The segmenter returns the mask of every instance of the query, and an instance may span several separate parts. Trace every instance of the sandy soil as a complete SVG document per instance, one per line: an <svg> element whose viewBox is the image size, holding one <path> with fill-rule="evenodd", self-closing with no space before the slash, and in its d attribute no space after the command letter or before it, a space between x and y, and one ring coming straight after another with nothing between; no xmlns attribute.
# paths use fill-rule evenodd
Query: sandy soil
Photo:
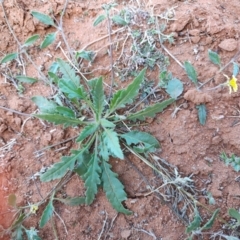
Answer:
<svg viewBox="0 0 240 240"><path fill-rule="evenodd" d="M173 118L174 104L153 119L149 119L150 124L139 128L153 134L161 142L161 151L157 155L177 167L181 176L192 176L196 197L202 204L209 204L205 194L210 191L215 200L215 205L207 206L213 210L220 207L220 216L226 221L230 220L226 212L230 208L240 209L240 198L239 174L220 160L220 152L240 156L240 104L239 100L240 92L229 94L228 88L221 88L211 91L206 90L225 82L224 74L231 76L232 64L218 75L218 67L208 60L208 49L214 50L220 55L223 65L228 63L240 50L240 9L238 0L189 1L165 0L146 1L118 1L118 9L132 6L157 15L168 16L169 20L163 20L167 26L165 34L174 33L174 44L165 43L164 46L182 63L188 60L193 64L198 73L198 81L204 82L212 78L198 93L180 65L157 44L158 48L170 59L169 70L185 84L183 96L175 105L182 106ZM153 171L142 162L128 154L125 161L111 160L112 165L125 187L128 197L125 205L135 213L129 216L118 214L112 208L101 189L92 206L82 206L70 207L58 202L54 203L55 210L60 217L54 216L54 221L58 237L62 240L109 239L149 240L154 239L172 240L185 239L186 223L173 208L171 204L165 204L159 196L154 194L144 195L149 192L147 181L157 188L159 182ZM8 196L13 192L17 197L17 206L25 206L39 201L51 190L55 183L41 183L39 179L31 177L43 168L58 161L61 156L68 155L75 146L72 140L61 142L76 136L79 128L63 128L20 114L0 109L0 224L5 228L10 226L14 217L14 210L6 204ZM72 49L80 49L99 38L87 50L99 51L92 66L84 65L84 71L94 71L86 75L87 78L102 75L108 83L110 78L110 62L107 50L109 42L107 37L108 33L106 21L95 28L92 21L103 12L101 7L106 1L100 0L92 1L71 0L68 4L63 22L66 36ZM32 96L40 95L49 97L53 95L52 89L42 81L36 69L27 60L23 60L27 75L41 80L32 85L23 84L25 89L23 93L18 92L12 81L6 78L6 73L19 74L22 70L20 64L12 63L0 66L0 105L29 115L38 109L31 100ZM52 12L57 19L64 6L64 0L41 1L37 0L4 0L3 4L10 25L19 41L23 43L27 37L37 33L43 37L54 29L38 22L29 14L33 9L48 14ZM30 49L30 53L36 65L40 66L45 74L52 61L58 57L63 57L60 49L56 48L62 37L58 37L57 41L45 50L40 50L37 46ZM18 49L16 42L6 23L2 8L0 8L0 57ZM55 239L53 228L50 222L40 230L38 224L44 205L23 224L28 228L33 227L39 230L39 236L45 240ZM58 192L59 197L84 195L84 184L77 176L73 176L70 181ZM196 104L205 103L207 108L207 120L205 125L201 125L198 120ZM158 81L159 69L148 70L149 79ZM230 232L223 229L220 219L211 231L215 232L220 231ZM201 209L203 221L207 220L211 214ZM114 40L125 38L125 32L113 35ZM118 87L125 86L127 81L118 80ZM157 93L157 98L166 97L163 90ZM186 213L187 221L192 220L192 213ZM119 56L120 50L115 50L114 61ZM50 149L43 150L45 147L59 143ZM203 239L210 239L211 235L206 235ZM7 235L1 239L10 239ZM116 43L113 49L118 49ZM154 101L153 96L149 101ZM124 42L120 41L120 47Z"/></svg>

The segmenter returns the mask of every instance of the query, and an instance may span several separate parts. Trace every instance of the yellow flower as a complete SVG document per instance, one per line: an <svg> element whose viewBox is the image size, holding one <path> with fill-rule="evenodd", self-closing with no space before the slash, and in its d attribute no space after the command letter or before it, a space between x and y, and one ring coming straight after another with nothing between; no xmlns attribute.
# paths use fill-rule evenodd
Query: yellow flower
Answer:
<svg viewBox="0 0 240 240"><path fill-rule="evenodd" d="M35 214L38 209L38 206L36 205L31 205L30 208L30 213L31 213Z"/></svg>
<svg viewBox="0 0 240 240"><path fill-rule="evenodd" d="M236 92L238 91L237 78L233 75L231 79L226 75L224 73L224 75L227 79L226 86L230 87L229 88L229 92L231 95L232 91Z"/></svg>

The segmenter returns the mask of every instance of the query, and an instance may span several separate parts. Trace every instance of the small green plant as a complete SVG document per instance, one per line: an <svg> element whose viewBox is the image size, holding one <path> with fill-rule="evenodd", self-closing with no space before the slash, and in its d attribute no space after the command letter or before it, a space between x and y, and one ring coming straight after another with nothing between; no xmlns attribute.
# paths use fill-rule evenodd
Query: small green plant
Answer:
<svg viewBox="0 0 240 240"><path fill-rule="evenodd" d="M72 150L72 155L62 157L61 161L55 164L41 175L40 179L45 182L61 178L69 171L74 171L84 180L86 189L85 204L92 204L99 187L101 186L105 192L108 199L114 208L119 212L128 214L132 213L122 205L122 201L126 200L126 194L123 186L117 177L117 174L111 170L110 157L124 159L124 150L128 150L144 156L160 147L159 143L153 136L147 133L134 130L130 131L128 127L131 121L137 121L145 120L146 117L153 117L174 101L172 98L145 108L136 112L131 112L122 114L118 114L118 109L124 109L126 104L131 104L137 95L144 78L145 70L142 70L139 74L128 87L117 91L108 102L103 89L103 79L100 77L88 81L86 86L80 83L80 80L74 69L65 61L58 59L57 62L59 68L59 72L62 77L58 79L58 85L59 89L74 105L78 112L74 112L72 109L58 104L43 97L39 96L34 97L33 100L39 108L41 113L34 116L57 124L61 124L66 127L71 126L81 126L82 130L76 140L79 145L78 150ZM81 109L83 105L85 109Z"/></svg>
<svg viewBox="0 0 240 240"><path fill-rule="evenodd" d="M233 154L229 157L228 157L226 153L222 152L224 153L221 153L220 158L228 167L228 165L232 166L235 171L238 172L240 171L240 157L238 157Z"/></svg>
<svg viewBox="0 0 240 240"><path fill-rule="evenodd" d="M209 220L202 226L201 225L202 220L198 210L196 206L195 205L194 214L194 218L192 222L188 225L186 229L186 233L190 235L189 236L187 239L188 240L193 240L194 236L197 236L202 235L204 230L208 230L211 229L218 214L219 210L220 209L216 209Z"/></svg>

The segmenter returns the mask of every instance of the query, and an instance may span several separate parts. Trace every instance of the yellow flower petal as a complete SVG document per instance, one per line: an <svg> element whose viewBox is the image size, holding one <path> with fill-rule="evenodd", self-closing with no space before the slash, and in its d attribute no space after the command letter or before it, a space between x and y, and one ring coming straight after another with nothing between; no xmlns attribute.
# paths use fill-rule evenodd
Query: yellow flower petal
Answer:
<svg viewBox="0 0 240 240"><path fill-rule="evenodd" d="M231 79L226 75L224 73L224 75L227 79L226 83L224 84L229 87L229 92L231 95L233 89L234 92L237 92L238 88L237 82L237 78L233 75Z"/></svg>
<svg viewBox="0 0 240 240"><path fill-rule="evenodd" d="M31 205L30 210L31 213L35 214L38 209L38 206L36 205Z"/></svg>
<svg viewBox="0 0 240 240"><path fill-rule="evenodd" d="M233 77L229 80L229 84L235 93L236 92L237 92L238 89L237 80L235 76L231 76Z"/></svg>

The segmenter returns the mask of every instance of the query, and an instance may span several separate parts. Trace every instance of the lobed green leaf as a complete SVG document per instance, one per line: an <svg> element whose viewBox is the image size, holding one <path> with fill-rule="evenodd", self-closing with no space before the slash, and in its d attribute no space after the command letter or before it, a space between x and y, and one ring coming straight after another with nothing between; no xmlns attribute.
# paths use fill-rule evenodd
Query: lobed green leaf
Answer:
<svg viewBox="0 0 240 240"><path fill-rule="evenodd" d="M122 205L122 201L126 200L127 198L127 196L124 190L124 187L117 177L118 175L112 171L111 170L111 165L109 164L105 161L103 161L102 166L102 176L103 190L104 190L109 201L113 207L113 208L119 212L129 215L132 213L132 212L127 209Z"/></svg>
<svg viewBox="0 0 240 240"><path fill-rule="evenodd" d="M50 101L46 98L42 96L34 96L36 97L32 97L32 101L36 104L42 113L55 113L56 111L57 104L55 102L51 101Z"/></svg>
<svg viewBox="0 0 240 240"><path fill-rule="evenodd" d="M58 83L58 85L60 89L63 93L66 93L69 98L72 99L76 98L79 99L85 99L87 95L82 86L78 85L77 85L72 81L69 79L60 79Z"/></svg>
<svg viewBox="0 0 240 240"><path fill-rule="evenodd" d="M215 52L209 49L208 52L208 56L211 62L217 65L221 66L221 61L219 55Z"/></svg>
<svg viewBox="0 0 240 240"><path fill-rule="evenodd" d="M118 91L114 94L110 103L110 112L114 112L116 109L124 107L126 103L131 103L132 101L137 95L140 88L141 83L143 82L146 69L143 69L139 74L133 81L126 89L122 89Z"/></svg>
<svg viewBox="0 0 240 240"><path fill-rule="evenodd" d="M59 124L63 124L66 127L71 126L75 126L83 124L86 124L80 120L76 118L72 118L64 116L60 114L35 114L32 116L34 116L41 119L45 120L49 122L51 122L57 125Z"/></svg>
<svg viewBox="0 0 240 240"><path fill-rule="evenodd" d="M238 224L240 224L240 213L236 210L232 208L231 207L228 211L228 214L233 218L237 220Z"/></svg>
<svg viewBox="0 0 240 240"><path fill-rule="evenodd" d="M57 106L56 109L57 112L62 115L70 118L75 118L75 112L71 109L67 107L63 106Z"/></svg>
<svg viewBox="0 0 240 240"><path fill-rule="evenodd" d="M201 125L205 125L207 116L206 106L205 104L201 104L195 107L198 109L198 115L199 121Z"/></svg>
<svg viewBox="0 0 240 240"><path fill-rule="evenodd" d="M40 37L39 34L36 34L32 36L27 39L24 44L23 47L27 47L33 45L39 38Z"/></svg>
<svg viewBox="0 0 240 240"><path fill-rule="evenodd" d="M127 24L127 23L122 17L118 15L114 15L112 18L112 21L116 24L124 26L128 25Z"/></svg>
<svg viewBox="0 0 240 240"><path fill-rule="evenodd" d="M56 26L53 20L50 16L47 15L36 11L32 11L31 14L41 22L47 25L52 25L50 26L56 27Z"/></svg>
<svg viewBox="0 0 240 240"><path fill-rule="evenodd" d="M211 228L212 228L213 225L218 213L219 213L219 209L216 209L211 217L208 221L201 229L203 230L207 230Z"/></svg>
<svg viewBox="0 0 240 240"><path fill-rule="evenodd" d="M9 62L17 58L18 57L18 53L12 53L8 54L4 57L1 59L0 64L4 63Z"/></svg>
<svg viewBox="0 0 240 240"><path fill-rule="evenodd" d="M183 83L178 79L174 78L168 82L167 86L166 91L170 96L172 98L177 99L177 97L181 95L183 91Z"/></svg>
<svg viewBox="0 0 240 240"><path fill-rule="evenodd" d="M125 139L126 143L130 146L133 144L138 145L138 148L142 150L142 152L146 152L145 153L149 152L153 152L157 149L155 148L159 148L160 146L159 142L151 135L145 132L135 131L130 131L130 132L123 134L120 135L121 138Z"/></svg>
<svg viewBox="0 0 240 240"><path fill-rule="evenodd" d="M99 15L94 21L93 25L94 27L101 23L102 21L106 19L106 15Z"/></svg>
<svg viewBox="0 0 240 240"><path fill-rule="evenodd" d="M90 62L91 62L93 61L96 54L96 53L92 51L87 51L83 50L79 52L76 52L76 57L77 59L80 58L84 59Z"/></svg>
<svg viewBox="0 0 240 240"><path fill-rule="evenodd" d="M40 180L43 182L47 182L53 180L62 178L66 173L66 172L70 170L71 171L74 169L75 165L76 162L80 154L82 154L82 151L79 151L75 154L70 155L72 156L64 156L62 157L60 162L56 163L44 173L40 176Z"/></svg>
<svg viewBox="0 0 240 240"><path fill-rule="evenodd" d="M38 80L34 78L25 76L17 75L15 78L19 81L24 83L28 83L31 84L37 82Z"/></svg>
<svg viewBox="0 0 240 240"><path fill-rule="evenodd" d="M77 164L74 170L74 172L76 172L84 181L85 179L85 177L84 177L88 169L88 166L91 159L91 156L88 150L86 149L84 149L82 153L83 154L78 155L77 160ZM74 152L73 153L74 155Z"/></svg>
<svg viewBox="0 0 240 240"><path fill-rule="evenodd" d="M96 123L92 123L94 124L90 124L85 127L80 134L76 140L76 142L80 142L84 140L89 136L93 134L98 128L98 124Z"/></svg>
<svg viewBox="0 0 240 240"><path fill-rule="evenodd" d="M171 98L159 103L157 103L155 104L146 108L135 113L133 113L128 116L127 117L128 120L136 121L137 120L142 120L142 121L146 119L146 117L155 117L156 114L162 112L168 105L172 104L175 100L176 99Z"/></svg>
<svg viewBox="0 0 240 240"><path fill-rule="evenodd" d="M63 78L66 79L71 80L74 84L75 86L79 87L80 83L80 79L78 75L76 75L76 71L72 68L72 66L68 65L70 64L66 62L61 59L57 59L57 62L60 68L60 70L63 74Z"/></svg>
<svg viewBox="0 0 240 240"><path fill-rule="evenodd" d="M195 215L193 220L186 229L186 233L190 233L196 230L200 227L201 222L201 218L197 209L196 207L194 212L195 214Z"/></svg>
<svg viewBox="0 0 240 240"><path fill-rule="evenodd" d="M119 142L118 136L116 132L115 132L111 129L105 128L102 137L103 137L103 141L106 146L107 147L109 152L115 157L116 157L120 159L124 159L124 156L121 148Z"/></svg>
<svg viewBox="0 0 240 240"><path fill-rule="evenodd" d="M45 36L45 38L41 44L40 47L42 49L46 48L54 42L56 38L57 32L53 32L55 33L50 33Z"/></svg>
<svg viewBox="0 0 240 240"><path fill-rule="evenodd" d="M197 77L197 73L194 67L190 62L186 61L184 64L185 70L187 74L189 79L190 79L196 86L198 82Z"/></svg>
<svg viewBox="0 0 240 240"><path fill-rule="evenodd" d="M50 220L52 216L54 211L53 200L54 199L50 199L49 202L44 210L39 223L40 228L44 227L49 220Z"/></svg>
<svg viewBox="0 0 240 240"><path fill-rule="evenodd" d="M101 181L100 179L101 169L99 165L99 159L97 155L95 153L92 157L90 162L88 168L87 172L84 175L86 191L86 204L91 204L93 201L98 190L98 185L100 185Z"/></svg>

